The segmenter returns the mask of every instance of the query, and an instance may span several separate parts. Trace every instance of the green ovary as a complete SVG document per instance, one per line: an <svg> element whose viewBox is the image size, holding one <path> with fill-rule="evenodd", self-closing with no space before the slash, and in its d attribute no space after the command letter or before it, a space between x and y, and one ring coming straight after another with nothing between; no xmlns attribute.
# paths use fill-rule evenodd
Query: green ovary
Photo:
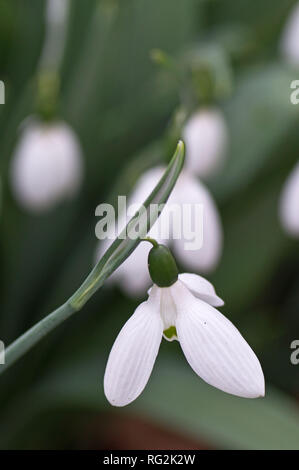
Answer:
<svg viewBox="0 0 299 470"><path fill-rule="evenodd" d="M169 328L163 331L163 332L165 336L168 340L173 340L171 339L177 338L177 331L175 326L170 326Z"/></svg>

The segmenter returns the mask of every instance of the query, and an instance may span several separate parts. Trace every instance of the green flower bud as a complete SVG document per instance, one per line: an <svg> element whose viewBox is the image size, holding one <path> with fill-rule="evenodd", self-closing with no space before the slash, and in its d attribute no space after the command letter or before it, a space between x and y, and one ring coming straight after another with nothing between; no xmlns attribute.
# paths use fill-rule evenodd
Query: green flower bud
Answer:
<svg viewBox="0 0 299 470"><path fill-rule="evenodd" d="M154 284L160 287L169 287L177 281L178 277L178 271L175 260L170 251L166 246L157 244L150 250L148 258L148 267L151 278Z"/></svg>

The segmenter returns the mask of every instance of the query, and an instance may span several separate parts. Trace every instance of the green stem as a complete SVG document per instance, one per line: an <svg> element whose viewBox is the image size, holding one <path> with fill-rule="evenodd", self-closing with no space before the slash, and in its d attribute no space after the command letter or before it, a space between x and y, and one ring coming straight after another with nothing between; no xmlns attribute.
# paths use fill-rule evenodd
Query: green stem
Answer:
<svg viewBox="0 0 299 470"><path fill-rule="evenodd" d="M130 221L126 227L108 249L96 266L76 292L60 307L41 320L11 344L5 351L5 364L0 366L0 374L7 369L56 327L72 315L81 309L99 288L103 285L105 281L125 260L130 255L140 242L142 238L134 239L128 238L129 227L139 226L143 221L144 211L138 211ZM151 204L165 204L172 190L183 167L185 150L183 142L179 141L174 155L162 177L152 192L141 207L146 208L148 217L145 223L144 231L147 233L160 215L159 211L151 218L149 208ZM157 242L149 238L148 241L155 245Z"/></svg>
<svg viewBox="0 0 299 470"><path fill-rule="evenodd" d="M158 243L155 239L148 237L145 238L141 240L144 241L146 241L151 243L154 246L152 247L156 247L157 248L159 244Z"/></svg>
<svg viewBox="0 0 299 470"><path fill-rule="evenodd" d="M57 326L77 311L71 306L69 302L67 302L61 306L46 317L41 320L12 343L5 351L5 363L0 368L0 373L5 371L8 368L28 351Z"/></svg>

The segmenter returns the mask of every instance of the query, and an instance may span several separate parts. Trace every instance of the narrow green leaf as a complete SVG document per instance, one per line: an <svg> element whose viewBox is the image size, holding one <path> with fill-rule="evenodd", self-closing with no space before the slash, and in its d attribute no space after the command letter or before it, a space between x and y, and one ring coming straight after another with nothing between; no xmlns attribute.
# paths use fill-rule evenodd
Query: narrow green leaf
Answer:
<svg viewBox="0 0 299 470"><path fill-rule="evenodd" d="M139 232L144 232L144 237L159 216L159 213L150 212L150 206L153 204L162 205L166 202L175 184L183 166L184 158L184 145L181 140L178 145L175 153L160 181L146 200L143 205L146 210L146 220L145 220L143 211L139 209L124 229L109 248L83 284L70 300L70 304L77 309L81 308L93 294L97 290L101 287L106 279L117 269L139 244L141 240L140 238L132 239L128 236L128 231L134 230L134 227L139 227Z"/></svg>

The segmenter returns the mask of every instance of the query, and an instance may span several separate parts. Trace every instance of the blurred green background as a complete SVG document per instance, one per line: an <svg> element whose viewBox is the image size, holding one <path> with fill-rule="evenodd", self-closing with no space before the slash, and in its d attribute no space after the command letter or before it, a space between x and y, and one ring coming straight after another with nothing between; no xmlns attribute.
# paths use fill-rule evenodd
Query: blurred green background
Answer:
<svg viewBox="0 0 299 470"><path fill-rule="evenodd" d="M6 85L6 104L0 106L0 173L2 180L2 203L0 219L0 337L7 345L30 326L68 298L83 280L90 270L96 244L94 211L96 206L130 190L143 169L164 157L149 150L154 142L164 139L171 117L180 104L181 92L170 73L151 61L150 52L157 48L181 61L189 47L213 46L225 60L225 67L216 72L221 85L227 78L227 68L232 79L231 90L217 102L226 117L230 133L228 156L224 168L208 182L220 210L225 236L223 256L217 270L209 277L226 303L222 311L242 332L261 360L266 380L266 398L257 400L248 400L227 395L203 383L188 367L177 343L163 344L151 378L145 391L135 403L123 409L113 409L105 399L102 386L105 363L118 331L140 301L129 299L116 287L102 288L76 317L66 322L0 378L0 447L4 449L127 448L162 448L299 449L299 367L290 363L290 341L299 338L299 241L289 239L282 230L278 217L278 201L283 184L299 157L299 108L290 104L290 81L299 78L299 72L286 65L279 54L279 40L284 23L295 1L273 0L177 0L72 0L61 72L60 113L80 137L85 159L85 181L78 198L40 216L33 216L21 210L12 196L9 178L10 163L22 121L34 111L36 73L45 33L45 2L41 0L0 0L0 78Z"/></svg>

